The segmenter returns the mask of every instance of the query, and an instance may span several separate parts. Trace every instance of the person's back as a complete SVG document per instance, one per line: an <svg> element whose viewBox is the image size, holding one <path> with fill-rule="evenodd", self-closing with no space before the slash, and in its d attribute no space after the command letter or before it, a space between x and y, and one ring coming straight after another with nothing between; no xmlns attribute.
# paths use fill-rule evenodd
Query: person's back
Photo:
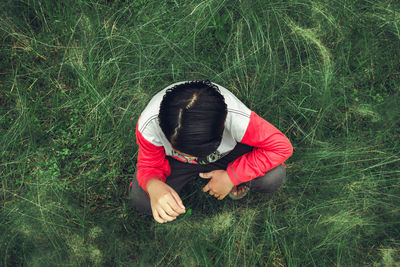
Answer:
<svg viewBox="0 0 400 267"><path fill-rule="evenodd" d="M187 182L200 174L201 178L211 179L209 183L202 189L221 200L229 194L231 198L240 198L244 195L243 191L250 189L260 192L268 192L267 184L274 184L277 189L283 183L285 176L285 168L281 165L292 153L292 147L289 141L280 131L249 109L226 88L208 81L176 82L154 96L142 113L137 123L136 138L139 146L138 167L130 187L130 193L134 206L140 211L153 215L154 219L159 222L171 221L184 212L184 207L178 193ZM276 174L281 169L276 182L270 176L268 182L266 177L272 175L272 168ZM236 189L238 184L243 184L242 188Z"/></svg>

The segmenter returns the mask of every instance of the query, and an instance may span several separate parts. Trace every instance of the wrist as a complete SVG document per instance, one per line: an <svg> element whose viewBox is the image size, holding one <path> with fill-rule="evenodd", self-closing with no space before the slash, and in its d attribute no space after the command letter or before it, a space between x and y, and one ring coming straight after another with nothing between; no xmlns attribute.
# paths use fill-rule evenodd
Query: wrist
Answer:
<svg viewBox="0 0 400 267"><path fill-rule="evenodd" d="M225 174L227 178L228 183L227 181L228 184L229 182L229 185L233 186L231 187L235 186L230 177L227 171L225 169Z"/></svg>
<svg viewBox="0 0 400 267"><path fill-rule="evenodd" d="M152 178L149 180L148 181L146 185L146 189L149 194L150 194L150 192L154 186L156 184L160 182L162 183L162 181L156 178Z"/></svg>

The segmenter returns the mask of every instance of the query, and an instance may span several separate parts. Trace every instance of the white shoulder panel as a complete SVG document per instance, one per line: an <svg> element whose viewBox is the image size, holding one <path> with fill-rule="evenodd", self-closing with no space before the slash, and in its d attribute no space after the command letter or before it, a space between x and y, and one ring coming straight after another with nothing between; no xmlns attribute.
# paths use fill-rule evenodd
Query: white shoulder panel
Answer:
<svg viewBox="0 0 400 267"><path fill-rule="evenodd" d="M248 126L250 119L251 110L244 104L231 92L227 89L215 83L212 83L218 86L224 98L227 105L228 113L227 118L225 124L225 129L229 131L236 142L240 142L244 135ZM225 132L223 136L226 136Z"/></svg>

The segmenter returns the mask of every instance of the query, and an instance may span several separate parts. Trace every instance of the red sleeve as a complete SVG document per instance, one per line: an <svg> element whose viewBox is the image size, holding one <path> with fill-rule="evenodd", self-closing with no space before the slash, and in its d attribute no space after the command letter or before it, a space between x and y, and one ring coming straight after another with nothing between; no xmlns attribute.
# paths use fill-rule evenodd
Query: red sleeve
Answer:
<svg viewBox="0 0 400 267"><path fill-rule="evenodd" d="M250 117L250 121L242 140L239 142L255 147L252 151L239 157L228 165L227 172L232 182L236 185L243 183L264 175L269 170L281 164L293 154L293 148L287 137L271 124L252 111Z"/></svg>
<svg viewBox="0 0 400 267"><path fill-rule="evenodd" d="M136 129L136 140L139 147L137 167L138 167L137 173L137 177L138 183L144 190L148 194L146 187L148 181L153 178L156 178L164 182L166 181L166 177L170 174L171 170L169 163L165 156L166 156L165 151L163 146L154 146L151 142L147 141L139 131L137 124Z"/></svg>

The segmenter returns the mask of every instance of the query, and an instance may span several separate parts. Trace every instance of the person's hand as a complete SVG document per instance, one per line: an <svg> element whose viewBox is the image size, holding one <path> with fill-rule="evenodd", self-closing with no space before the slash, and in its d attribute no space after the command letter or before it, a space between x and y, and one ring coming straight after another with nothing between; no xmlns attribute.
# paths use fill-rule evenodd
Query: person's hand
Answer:
<svg viewBox="0 0 400 267"><path fill-rule="evenodd" d="M230 192L234 186L233 182L230 179L228 173L224 170L216 170L206 173L199 173L200 178L210 179L210 180L204 188L203 186L203 192L205 192L209 191L209 194L214 196L215 197L219 200L221 200L227 196Z"/></svg>
<svg viewBox="0 0 400 267"><path fill-rule="evenodd" d="M163 223L175 220L178 215L185 213L185 208L179 196L175 190L171 187L165 183L158 179L155 178L148 181L146 188L148 192L150 197L151 207L154 219L158 222Z"/></svg>

